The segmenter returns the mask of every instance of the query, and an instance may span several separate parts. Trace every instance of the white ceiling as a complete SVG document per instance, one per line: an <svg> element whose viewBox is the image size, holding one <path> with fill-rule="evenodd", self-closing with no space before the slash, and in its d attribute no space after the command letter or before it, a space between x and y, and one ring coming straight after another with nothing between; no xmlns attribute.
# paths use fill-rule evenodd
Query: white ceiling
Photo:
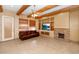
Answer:
<svg viewBox="0 0 79 59"><path fill-rule="evenodd" d="M27 8L24 12L21 13L25 15L29 15L29 14L33 12L31 11L36 11L46 6L47 5L36 5L34 9L34 6L32 4L31 6ZM17 11L23 6L21 5L3 5L3 11L12 11L16 13L17 13ZM72 5L62 5L55 7L46 11L45 11L42 13L38 15L41 16L45 14L53 12L57 10L59 10L70 6Z"/></svg>
<svg viewBox="0 0 79 59"><path fill-rule="evenodd" d="M36 5L35 8L32 4L32 6L28 7L22 14L28 15L34 11L36 11L46 6L47 5Z"/></svg>
<svg viewBox="0 0 79 59"><path fill-rule="evenodd" d="M4 12L9 11L13 11L13 12L17 13L17 11L23 6L21 5L3 5L3 11L6 11ZM33 12L31 11L36 11L46 6L47 5L36 5L34 9L34 6L32 4L31 6L27 8L24 12L21 13L25 15L29 15L29 14Z"/></svg>
<svg viewBox="0 0 79 59"><path fill-rule="evenodd" d="M39 16L41 16L45 14L53 12L64 8L71 6L72 5L61 5L53 8L43 12L44 13L39 14Z"/></svg>

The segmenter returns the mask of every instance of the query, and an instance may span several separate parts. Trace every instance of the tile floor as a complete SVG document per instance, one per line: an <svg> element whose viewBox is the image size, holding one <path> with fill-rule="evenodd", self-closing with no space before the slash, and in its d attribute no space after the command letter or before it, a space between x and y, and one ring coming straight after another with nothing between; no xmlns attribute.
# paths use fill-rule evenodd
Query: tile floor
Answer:
<svg viewBox="0 0 79 59"><path fill-rule="evenodd" d="M61 54L59 53L63 54L62 53L64 54L67 53L65 54L70 53L79 53L79 44L77 43L69 42L62 40L57 40L49 38L43 37L34 37L36 38L32 38L27 40L22 41L18 39L8 41L4 42L0 42L0 53L3 54L24 54L28 53L26 54L32 53L36 53L34 54L38 53L41 54L39 53L44 54L48 53L47 54L51 53L49 54L56 53Z"/></svg>

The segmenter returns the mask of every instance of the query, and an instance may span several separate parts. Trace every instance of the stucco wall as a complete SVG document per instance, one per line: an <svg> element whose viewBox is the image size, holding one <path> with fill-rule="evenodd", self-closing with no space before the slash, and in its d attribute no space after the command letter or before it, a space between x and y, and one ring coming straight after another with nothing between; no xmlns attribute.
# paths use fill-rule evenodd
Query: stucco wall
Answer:
<svg viewBox="0 0 79 59"><path fill-rule="evenodd" d="M69 12L64 12L66 13L61 13L57 15L54 16L54 28L69 28Z"/></svg>
<svg viewBox="0 0 79 59"><path fill-rule="evenodd" d="M76 9L70 12L70 40L75 41L77 41L78 43L79 39L79 8L77 9Z"/></svg>
<svg viewBox="0 0 79 59"><path fill-rule="evenodd" d="M2 16L0 12L0 42L2 38Z"/></svg>

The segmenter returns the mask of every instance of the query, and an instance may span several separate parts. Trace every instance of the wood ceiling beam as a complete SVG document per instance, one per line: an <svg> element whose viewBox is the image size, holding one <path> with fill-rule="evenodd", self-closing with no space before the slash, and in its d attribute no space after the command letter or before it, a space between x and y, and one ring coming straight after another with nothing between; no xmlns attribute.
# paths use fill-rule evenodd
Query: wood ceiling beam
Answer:
<svg viewBox="0 0 79 59"><path fill-rule="evenodd" d="M0 12L3 12L3 8L1 4L0 7Z"/></svg>
<svg viewBox="0 0 79 59"><path fill-rule="evenodd" d="M19 15L31 5L23 5L18 11L16 14Z"/></svg>
<svg viewBox="0 0 79 59"><path fill-rule="evenodd" d="M52 16L60 13L67 12L71 10L74 10L75 8L79 8L79 5L73 5L71 6L66 8L53 12L46 14L43 15L38 17L39 18Z"/></svg>
<svg viewBox="0 0 79 59"><path fill-rule="evenodd" d="M41 13L52 8L56 7L58 5L48 5L44 7L39 10L38 10L34 13ZM33 14L32 13L27 16L29 17Z"/></svg>

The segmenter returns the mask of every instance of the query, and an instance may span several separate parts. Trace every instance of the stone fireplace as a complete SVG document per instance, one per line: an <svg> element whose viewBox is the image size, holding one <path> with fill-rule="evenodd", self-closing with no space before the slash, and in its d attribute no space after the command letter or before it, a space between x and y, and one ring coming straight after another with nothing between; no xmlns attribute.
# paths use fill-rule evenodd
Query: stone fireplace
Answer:
<svg viewBox="0 0 79 59"><path fill-rule="evenodd" d="M69 29L63 28L55 28L55 30L54 35L55 33L54 37L55 39L59 39L68 40L70 39L70 33Z"/></svg>

